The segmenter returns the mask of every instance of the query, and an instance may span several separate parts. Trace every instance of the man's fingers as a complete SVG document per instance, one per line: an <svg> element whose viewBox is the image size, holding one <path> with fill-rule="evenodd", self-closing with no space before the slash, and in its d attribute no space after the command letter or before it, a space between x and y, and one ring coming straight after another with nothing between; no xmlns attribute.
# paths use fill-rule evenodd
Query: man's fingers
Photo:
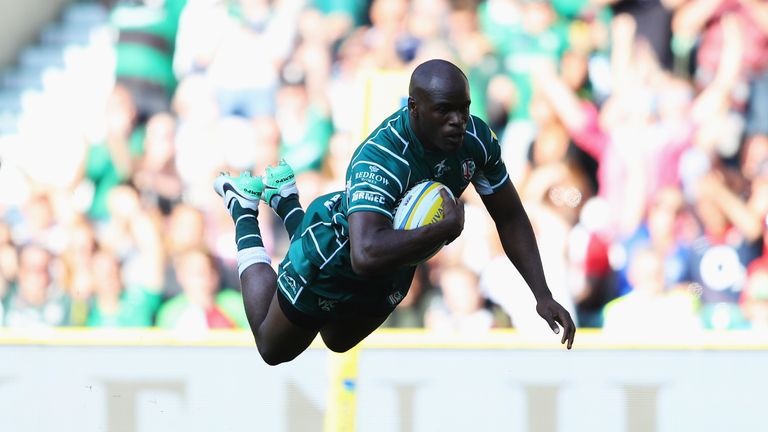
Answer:
<svg viewBox="0 0 768 432"><path fill-rule="evenodd" d="M559 315L557 320L563 327L565 331L561 339L561 344L568 342L567 347L570 350L572 346L575 333L575 325L573 321L568 313L563 310Z"/></svg>
<svg viewBox="0 0 768 432"><path fill-rule="evenodd" d="M561 344L564 344L569 337L570 333L570 326L569 324L570 320L567 312L559 309L556 313L554 320L563 327L564 332L561 338ZM560 334L557 331L556 334Z"/></svg>
<svg viewBox="0 0 768 432"><path fill-rule="evenodd" d="M537 307L540 315L549 325L552 330L555 334L559 334L562 326L563 332L561 339L561 344L567 344L567 348L571 349L574 339L576 327L569 313L559 305L552 307L544 307L543 304L541 308Z"/></svg>
<svg viewBox="0 0 768 432"><path fill-rule="evenodd" d="M455 200L447 190L443 188L439 188L439 192L444 201L444 202L448 202L455 203Z"/></svg>
<svg viewBox="0 0 768 432"><path fill-rule="evenodd" d="M561 340L561 344L565 343L569 335L569 331L568 320L564 319L561 312L560 316L559 314L557 320L564 330Z"/></svg>
<svg viewBox="0 0 768 432"><path fill-rule="evenodd" d="M549 316L548 315L545 319L555 334L559 334L560 330L560 329L556 321L553 317Z"/></svg>

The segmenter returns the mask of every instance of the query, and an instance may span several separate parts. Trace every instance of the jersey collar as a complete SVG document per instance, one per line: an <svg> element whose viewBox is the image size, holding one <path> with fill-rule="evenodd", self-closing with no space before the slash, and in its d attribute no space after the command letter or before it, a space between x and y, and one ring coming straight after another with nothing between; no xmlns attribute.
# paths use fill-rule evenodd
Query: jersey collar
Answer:
<svg viewBox="0 0 768 432"><path fill-rule="evenodd" d="M404 121L405 129L407 136L407 141L411 144L409 144L417 157L423 157L426 149L411 128L410 111L407 105L403 111L404 115Z"/></svg>

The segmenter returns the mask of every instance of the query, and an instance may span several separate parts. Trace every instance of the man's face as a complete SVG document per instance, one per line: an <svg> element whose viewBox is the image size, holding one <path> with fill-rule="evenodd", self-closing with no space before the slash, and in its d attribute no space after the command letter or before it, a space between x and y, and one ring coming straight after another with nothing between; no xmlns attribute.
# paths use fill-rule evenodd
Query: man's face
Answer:
<svg viewBox="0 0 768 432"><path fill-rule="evenodd" d="M409 97L408 105L412 113L412 128L425 147L429 149L447 152L455 152L461 147L469 116L470 97L467 83L463 80L442 80L429 88L430 89Z"/></svg>

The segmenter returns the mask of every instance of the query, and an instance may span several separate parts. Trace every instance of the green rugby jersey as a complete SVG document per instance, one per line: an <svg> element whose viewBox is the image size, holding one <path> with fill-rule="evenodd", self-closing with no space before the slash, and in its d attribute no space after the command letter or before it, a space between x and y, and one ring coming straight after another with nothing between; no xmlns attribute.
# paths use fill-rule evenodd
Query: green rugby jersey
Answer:
<svg viewBox="0 0 768 432"><path fill-rule="evenodd" d="M412 186L426 180L433 180L445 184L458 198L471 182L481 196L492 194L506 182L509 176L502 160L498 139L483 120L470 115L462 147L458 151L450 153L427 150L411 130L408 109L404 107L387 118L355 151L347 169L345 191L326 195L310 205L300 228L303 253L321 270L328 273L357 278L351 270L348 240L348 215L360 211L374 211L392 219L399 200ZM300 257L293 257L296 263Z"/></svg>
<svg viewBox="0 0 768 432"><path fill-rule="evenodd" d="M357 211L375 211L393 219L395 207L401 197L414 185L427 180L437 181L449 187L456 197L460 196L471 182L481 196L494 193L509 177L502 159L498 140L486 123L476 116L469 117L463 144L455 153L427 150L412 132L407 106L389 117L355 151L347 170L345 199L340 208L345 217Z"/></svg>

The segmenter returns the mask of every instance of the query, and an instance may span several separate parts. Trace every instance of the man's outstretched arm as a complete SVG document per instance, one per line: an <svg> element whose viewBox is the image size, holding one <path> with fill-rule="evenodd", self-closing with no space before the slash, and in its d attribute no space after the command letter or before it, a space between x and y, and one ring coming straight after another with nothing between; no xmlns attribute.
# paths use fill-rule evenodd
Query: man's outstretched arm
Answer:
<svg viewBox="0 0 768 432"><path fill-rule="evenodd" d="M493 194L482 196L484 204L495 223L502 244L506 254L518 270L528 285L537 301L537 311L550 326L555 333L559 333L558 323L564 328L561 343L567 343L567 348L571 349L575 334L576 327L568 311L552 298L552 294L547 285L545 278L540 255L533 229L518 194L511 181L507 180L504 185Z"/></svg>

